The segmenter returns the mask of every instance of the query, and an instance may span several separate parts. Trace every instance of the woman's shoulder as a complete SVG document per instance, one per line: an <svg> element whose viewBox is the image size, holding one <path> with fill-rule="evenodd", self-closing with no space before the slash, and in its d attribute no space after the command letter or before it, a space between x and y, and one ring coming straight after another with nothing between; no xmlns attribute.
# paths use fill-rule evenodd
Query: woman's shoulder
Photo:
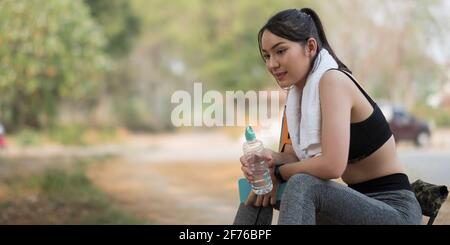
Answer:
<svg viewBox="0 0 450 245"><path fill-rule="evenodd" d="M330 69L323 74L320 81L322 83L331 83L335 85L339 85L352 84L352 81L348 75L343 71L334 69Z"/></svg>
<svg viewBox="0 0 450 245"><path fill-rule="evenodd" d="M326 90L330 90L334 92L338 92L340 91L344 93L351 91L353 82L352 81L344 72L337 70L327 70L322 76L320 80L320 89L321 91Z"/></svg>
<svg viewBox="0 0 450 245"><path fill-rule="evenodd" d="M336 101L339 101L341 105L346 104L353 108L355 101L355 96L354 85L352 81L346 74L341 71L335 70L330 70L325 72L321 78L319 88L322 103L336 103Z"/></svg>

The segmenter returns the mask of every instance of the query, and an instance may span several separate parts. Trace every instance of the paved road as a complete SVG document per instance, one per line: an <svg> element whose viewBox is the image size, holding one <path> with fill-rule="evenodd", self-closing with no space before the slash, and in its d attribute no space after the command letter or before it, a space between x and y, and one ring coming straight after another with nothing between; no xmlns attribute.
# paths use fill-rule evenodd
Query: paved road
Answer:
<svg viewBox="0 0 450 245"><path fill-rule="evenodd" d="M220 191L224 193L231 193L231 198L217 198L200 189L193 192L186 187L189 183L198 182L206 187L211 186L223 186L225 179L219 178L217 184L207 178L202 183L200 179L187 178L191 174L177 175L178 184L170 182L170 176L162 175L155 170L154 166L177 164L181 161L193 164L202 162L212 172L222 172L225 177L232 172L226 164L239 164L237 160L242 152L240 139L233 139L224 134L214 133L191 133L143 136L135 137L121 144L84 147L39 147L27 149L13 149L3 152L6 156L22 156L47 158L51 156L74 156L81 157L111 154L120 157L123 161L112 164L103 164L93 179L102 189L126 204L132 204L129 208L157 223L172 224L227 224L231 223L236 207L234 200L234 193L228 189ZM444 184L450 186L450 147L443 147L431 149L419 149L408 146L400 146L398 150L400 158L405 165L411 181L419 179L436 184ZM438 224L448 224L450 213L444 206L439 217ZM233 179L230 183L232 191L235 183ZM159 205L155 200L155 196L161 199ZM222 163L222 165L210 166L215 163ZM235 167L238 174L239 168Z"/></svg>
<svg viewBox="0 0 450 245"><path fill-rule="evenodd" d="M399 155L402 162L404 163L411 180L412 181L419 178L425 181L437 184L444 184L450 187L450 149L432 150L410 149L399 149Z"/></svg>
<svg viewBox="0 0 450 245"><path fill-rule="evenodd" d="M169 134L158 136L144 136L134 137L127 141L120 144L104 145L85 147L40 147L25 149L10 149L2 154L13 156L17 155L35 157L47 157L55 155L74 156L83 157L108 154L120 156L134 162L147 163L176 163L181 161L194 162L209 162L212 164L219 161L227 161L234 162L238 161L242 151L241 147L242 143L240 139L232 139L224 134L216 132L209 133L197 133ZM434 183L450 185L450 145L447 147L437 147L429 149L420 149L407 145L400 145L398 151L401 161L403 162L412 181L418 178Z"/></svg>

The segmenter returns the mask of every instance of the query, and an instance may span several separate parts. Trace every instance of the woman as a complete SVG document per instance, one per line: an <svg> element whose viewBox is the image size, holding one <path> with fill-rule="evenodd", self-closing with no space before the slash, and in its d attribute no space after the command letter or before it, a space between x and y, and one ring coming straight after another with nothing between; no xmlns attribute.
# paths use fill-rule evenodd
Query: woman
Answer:
<svg viewBox="0 0 450 245"><path fill-rule="evenodd" d="M267 150L265 155L270 167L275 188L268 195L256 196L252 191L245 205L241 204L233 224L270 224L272 217L272 207L268 206L269 201L273 206L276 202L276 186L281 182L288 181L280 203L279 224L420 224L422 218L421 209L397 155L395 141L387 122L378 106L353 78L350 71L336 56L328 43L319 17L313 10L306 8L300 10L291 9L280 12L268 20L258 34L259 48L267 68L281 87L289 91L286 109L289 133L293 142L291 146L287 145L284 152L280 153ZM241 156L242 170L249 182L253 179L249 165L245 158ZM340 184L330 179L341 178L347 185ZM318 107L316 115L313 107Z"/></svg>

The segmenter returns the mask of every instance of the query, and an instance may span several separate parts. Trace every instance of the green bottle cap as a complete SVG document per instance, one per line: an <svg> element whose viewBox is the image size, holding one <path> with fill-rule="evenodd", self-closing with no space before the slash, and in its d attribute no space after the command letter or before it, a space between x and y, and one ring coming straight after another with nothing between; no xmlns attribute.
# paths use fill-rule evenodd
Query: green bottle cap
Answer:
<svg viewBox="0 0 450 245"><path fill-rule="evenodd" d="M245 137L247 141L252 141L256 139L255 133L254 132L251 126L247 126L245 132Z"/></svg>

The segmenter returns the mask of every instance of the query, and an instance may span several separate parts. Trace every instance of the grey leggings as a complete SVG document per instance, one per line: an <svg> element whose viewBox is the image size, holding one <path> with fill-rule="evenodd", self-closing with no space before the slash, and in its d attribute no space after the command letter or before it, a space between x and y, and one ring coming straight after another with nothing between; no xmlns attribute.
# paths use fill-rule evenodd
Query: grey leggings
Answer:
<svg viewBox="0 0 450 245"><path fill-rule="evenodd" d="M352 224L373 225L377 224L390 225L396 224L405 225L409 224L413 225L417 225L421 224L422 218L422 212L414 193L408 190L401 190L380 192L363 194L352 189L346 186L333 181L323 180L307 174L296 174L290 178L284 191L281 202L278 224ZM271 207L266 207L260 208L252 206L246 207L241 203L235 218L234 224L271 224L273 211Z"/></svg>

